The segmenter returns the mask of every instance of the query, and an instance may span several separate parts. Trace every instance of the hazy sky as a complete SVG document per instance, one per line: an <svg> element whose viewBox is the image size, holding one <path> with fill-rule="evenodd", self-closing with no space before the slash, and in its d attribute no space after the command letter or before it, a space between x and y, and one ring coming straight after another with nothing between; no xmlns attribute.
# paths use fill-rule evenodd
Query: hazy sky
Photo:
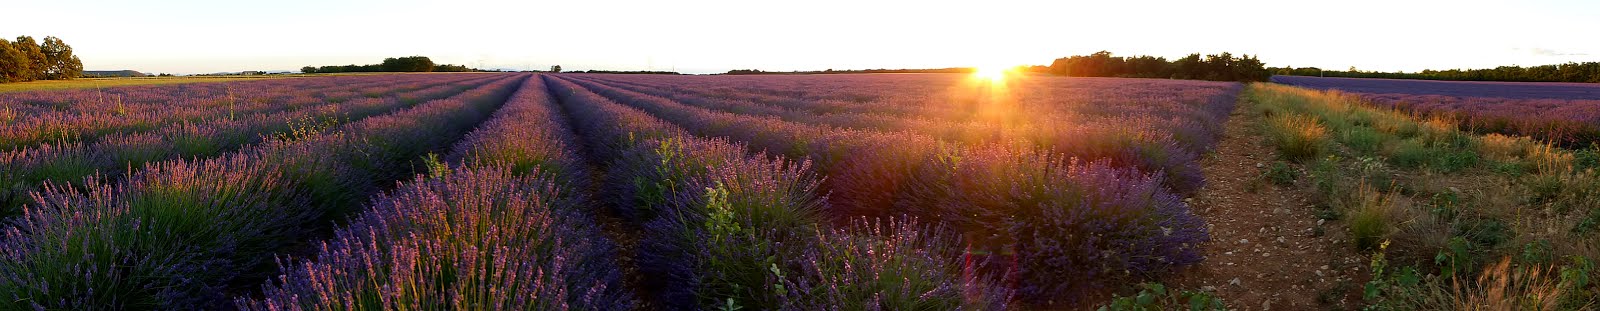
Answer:
<svg viewBox="0 0 1600 311"><path fill-rule="evenodd" d="M556 63L568 69L661 70L702 73L744 68L783 70L946 67L983 65L1046 64L1057 57L1107 50L1120 55L1138 54L1177 57L1193 52L1257 53L1267 64L1384 71L1552 64L1573 61L1600 61L1600 1L1410 1L1406 0L1302 1L881 1L853 0L767 1L636 1L602 0L532 1L287 0L273 1L138 1L6 0L0 19L0 38L58 36L71 45L89 70L133 69L148 72L196 73L249 70L295 70L306 65L378 63L383 57L425 55L438 62L489 68L545 68Z"/></svg>

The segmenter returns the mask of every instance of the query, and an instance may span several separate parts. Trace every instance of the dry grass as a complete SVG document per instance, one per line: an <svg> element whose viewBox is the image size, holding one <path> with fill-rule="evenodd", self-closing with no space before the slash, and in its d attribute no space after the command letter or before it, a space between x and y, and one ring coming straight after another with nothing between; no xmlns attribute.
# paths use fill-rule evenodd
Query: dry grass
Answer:
<svg viewBox="0 0 1600 311"><path fill-rule="evenodd" d="M1556 310L1560 304L1566 288L1561 282L1559 275L1542 266L1512 266L1510 258L1505 258L1486 267L1476 280L1470 283L1455 279L1449 288L1442 292L1436 291L1432 298L1436 306L1451 310Z"/></svg>
<svg viewBox="0 0 1600 311"><path fill-rule="evenodd" d="M1481 154L1491 159L1499 161L1514 161L1523 157L1528 149L1528 145L1526 140L1522 138L1508 136L1492 133L1483 136L1478 139L1478 146Z"/></svg>
<svg viewBox="0 0 1600 311"><path fill-rule="evenodd" d="M1573 170L1574 155L1570 152L1553 146L1549 144L1533 143L1528 143L1524 152L1529 163L1539 172L1555 173L1556 172L1568 172Z"/></svg>
<svg viewBox="0 0 1600 311"><path fill-rule="evenodd" d="M1300 161L1314 159L1327 152L1329 140L1327 129L1314 117L1289 113L1282 113L1268 119L1268 135L1279 150L1282 155L1291 160Z"/></svg>
<svg viewBox="0 0 1600 311"><path fill-rule="evenodd" d="M1420 127L1421 134L1430 142L1443 142L1447 141L1454 135L1462 134L1457 127L1458 121L1444 116L1432 116L1421 122Z"/></svg>

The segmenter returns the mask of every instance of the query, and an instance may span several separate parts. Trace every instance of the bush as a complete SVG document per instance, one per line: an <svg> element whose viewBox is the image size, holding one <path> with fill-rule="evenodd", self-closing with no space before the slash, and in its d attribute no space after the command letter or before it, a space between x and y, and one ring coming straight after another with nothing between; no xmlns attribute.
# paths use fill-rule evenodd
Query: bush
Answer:
<svg viewBox="0 0 1600 311"><path fill-rule="evenodd" d="M477 308L496 309L626 309L632 301L622 284L620 270L612 264L613 248L599 233L591 218L583 216L580 201L559 195L556 187L549 181L515 176L507 167L478 169L460 168L446 175L427 179L420 177L393 194L382 196L348 227L336 233L314 260L283 264L280 281L265 286L263 299L236 299L237 307L248 310Z"/></svg>

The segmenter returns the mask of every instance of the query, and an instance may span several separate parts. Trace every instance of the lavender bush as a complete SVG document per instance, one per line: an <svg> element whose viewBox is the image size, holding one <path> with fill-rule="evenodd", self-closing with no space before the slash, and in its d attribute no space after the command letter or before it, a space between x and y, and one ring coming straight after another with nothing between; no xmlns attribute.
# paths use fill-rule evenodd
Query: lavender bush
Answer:
<svg viewBox="0 0 1600 311"><path fill-rule="evenodd" d="M323 244L314 260L285 263L278 281L266 286L264 299L237 299L239 309L258 310L392 309L625 310L630 303L616 267L611 264L612 245L600 238L591 218L576 216L583 207L548 181L518 176L506 167L462 167L438 179L418 178L393 194L382 196L348 227L337 232L333 239Z"/></svg>

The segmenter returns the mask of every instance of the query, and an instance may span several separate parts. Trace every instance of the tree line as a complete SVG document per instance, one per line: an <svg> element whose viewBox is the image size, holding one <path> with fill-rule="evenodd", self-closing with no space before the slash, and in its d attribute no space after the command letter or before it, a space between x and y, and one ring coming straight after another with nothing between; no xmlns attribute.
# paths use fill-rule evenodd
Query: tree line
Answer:
<svg viewBox="0 0 1600 311"><path fill-rule="evenodd" d="M1600 62L1588 62L1578 63L1572 63L1526 67L1514 66L1501 66L1490 69L1476 69L1424 70L1416 73L1362 71L1352 67L1346 71L1323 70L1316 67L1305 67L1299 68L1291 67L1269 68L1274 74L1284 75L1366 78L1410 79L1433 80L1470 81L1554 82L1567 82L1600 83Z"/></svg>
<svg viewBox="0 0 1600 311"><path fill-rule="evenodd" d="M1050 73L1069 76L1089 77L1161 78L1224 81L1266 81L1271 74L1259 59L1251 55L1235 56L1227 52L1207 55L1191 54L1185 57L1170 61L1163 57L1145 56L1117 57L1106 51L1101 51L1088 55L1082 55L1058 58L1047 69Z"/></svg>
<svg viewBox="0 0 1600 311"><path fill-rule="evenodd" d="M81 60L73 54L73 48L60 39L52 36L46 36L42 42L38 42L30 36L18 36L15 42L0 38L0 83L7 82L21 82L39 80L51 80L72 79L80 76L83 70L83 66Z"/></svg>
<svg viewBox="0 0 1600 311"><path fill-rule="evenodd" d="M301 68L302 73L335 73L358 72L464 72L483 71L476 69L470 68L463 65L437 64L427 57L423 56L409 56L396 58L385 58L380 64L354 65L308 66Z"/></svg>

